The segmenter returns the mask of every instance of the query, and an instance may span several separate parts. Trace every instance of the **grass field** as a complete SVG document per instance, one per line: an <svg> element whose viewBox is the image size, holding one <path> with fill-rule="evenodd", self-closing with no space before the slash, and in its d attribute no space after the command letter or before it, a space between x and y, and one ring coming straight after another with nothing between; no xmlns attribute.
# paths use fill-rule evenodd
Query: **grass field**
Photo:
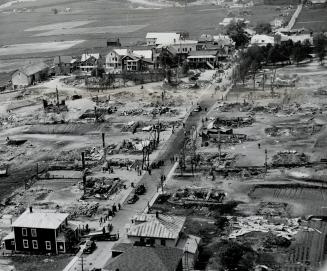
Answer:
<svg viewBox="0 0 327 271"><path fill-rule="evenodd" d="M123 44L127 45L145 41L146 32L159 31L163 32L174 31L188 31L191 38L198 38L201 33L211 33L215 34L220 32L219 23L229 14L231 10L225 8L210 5L192 6L185 8L143 8L137 4L132 4L126 0L121 1L115 0L98 0L92 1L70 0L37 0L32 2L24 2L16 3L9 8L0 12L0 25L5 26L0 28L0 47L6 45L35 43L35 49L38 43L60 41L86 40L85 42L64 50L53 52L33 53L21 55L13 54L0 55L0 58L17 62L20 58L31 59L35 57L42 58L51 57L59 54L78 55L86 51L95 51L106 54L106 39L119 36ZM270 21L280 14L274 7L262 5L253 7L253 14L245 17L254 25L259 21ZM232 10L234 16L240 16L238 8ZM58 13L54 14L53 9L57 9ZM17 12L12 12L14 7Z"/></svg>
<svg viewBox="0 0 327 271"><path fill-rule="evenodd" d="M327 7L323 8L314 8L304 7L294 27L295 28L306 28L310 30L315 32L318 31L322 31L326 32L327 30Z"/></svg>

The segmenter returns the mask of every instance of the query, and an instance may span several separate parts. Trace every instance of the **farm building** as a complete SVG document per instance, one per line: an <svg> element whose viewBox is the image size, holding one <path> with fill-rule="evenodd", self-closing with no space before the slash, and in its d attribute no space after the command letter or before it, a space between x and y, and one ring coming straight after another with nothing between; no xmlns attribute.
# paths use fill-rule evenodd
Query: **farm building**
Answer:
<svg viewBox="0 0 327 271"><path fill-rule="evenodd" d="M133 244L123 244L118 244L113 247L113 257L108 261L103 270L106 271L132 271L136 270L141 271L153 270L176 271L183 271L183 264L182 260L183 254L183 250L177 248L154 246L133 246Z"/></svg>
<svg viewBox="0 0 327 271"><path fill-rule="evenodd" d="M208 68L213 69L217 66L218 58L218 51L216 50L201 50L203 51L198 51L190 52L188 57L187 59L192 69L193 68Z"/></svg>
<svg viewBox="0 0 327 271"><path fill-rule="evenodd" d="M172 32L166 32L162 33L147 33L146 38L146 42L148 46L149 46L168 45L176 43L181 39L181 34Z"/></svg>
<svg viewBox="0 0 327 271"><path fill-rule="evenodd" d="M28 86L34 84L35 82L43 80L47 78L49 74L49 66L43 62L32 64L21 68L12 74L12 85L13 89L15 89Z"/></svg>
<svg viewBox="0 0 327 271"><path fill-rule="evenodd" d="M12 225L13 231L4 239L5 245L5 249L14 251L38 253L40 254L45 253L57 254L62 253L66 253L70 248L74 241L78 239L78 227L75 225L69 224L67 218L69 214L65 213L60 213L48 210L33 210L31 207L23 213Z"/></svg>
<svg viewBox="0 0 327 271"><path fill-rule="evenodd" d="M107 47L121 47L121 43L119 38L109 38L111 39L107 39Z"/></svg>

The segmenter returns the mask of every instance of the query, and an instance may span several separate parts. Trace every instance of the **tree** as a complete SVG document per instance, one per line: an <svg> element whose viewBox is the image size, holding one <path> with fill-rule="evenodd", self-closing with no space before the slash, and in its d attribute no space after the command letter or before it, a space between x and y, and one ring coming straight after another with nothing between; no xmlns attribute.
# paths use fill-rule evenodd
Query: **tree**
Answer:
<svg viewBox="0 0 327 271"><path fill-rule="evenodd" d="M314 44L314 49L318 57L321 64L322 66L323 64L323 62L326 55L327 37L322 33L320 33L316 35L313 40Z"/></svg>
<svg viewBox="0 0 327 271"><path fill-rule="evenodd" d="M232 21L227 27L226 33L235 43L236 48L239 48L245 46L249 41L250 40L247 34L244 29L245 29L245 25L246 26L244 22L240 21L234 22L236 21Z"/></svg>
<svg viewBox="0 0 327 271"><path fill-rule="evenodd" d="M261 47L254 45L256 46L250 46L252 47L248 48L247 54L250 59L250 68L252 72L253 83L253 87L255 91L255 83L256 75L259 70L262 66L262 62L264 59L263 51Z"/></svg>
<svg viewBox="0 0 327 271"><path fill-rule="evenodd" d="M255 260L255 253L252 248L243 244L240 244L234 241L229 241L226 245L221 248L220 255L220 262L223 268L223 270L234 271L248 271L253 269Z"/></svg>
<svg viewBox="0 0 327 271"><path fill-rule="evenodd" d="M256 33L259 34L270 34L272 32L272 28L270 24L271 23L264 22L261 22L257 23L257 24L255 28Z"/></svg>
<svg viewBox="0 0 327 271"><path fill-rule="evenodd" d="M292 52L292 57L293 61L297 63L298 66L299 64L299 63L307 58L308 54L308 49L307 45L302 45L302 43L301 42L297 42L296 44L295 42Z"/></svg>

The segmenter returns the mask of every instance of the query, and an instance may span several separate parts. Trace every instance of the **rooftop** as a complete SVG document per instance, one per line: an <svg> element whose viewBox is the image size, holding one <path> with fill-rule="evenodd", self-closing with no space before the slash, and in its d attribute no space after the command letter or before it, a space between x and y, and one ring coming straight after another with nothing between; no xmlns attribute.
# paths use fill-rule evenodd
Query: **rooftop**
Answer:
<svg viewBox="0 0 327 271"><path fill-rule="evenodd" d="M168 247L150 247L136 246L132 246L120 255L114 258L110 259L104 268L104 270L111 271L119 270L120 271L151 271L155 270L166 271L175 271L180 263L182 259L183 255L183 251L181 249Z"/></svg>
<svg viewBox="0 0 327 271"><path fill-rule="evenodd" d="M21 216L16 219L12 225L14 227L38 228L47 229L57 229L65 220L69 215L68 213L60 213L56 212L53 210L33 210L31 213L29 209L27 209Z"/></svg>
<svg viewBox="0 0 327 271"><path fill-rule="evenodd" d="M156 44L169 44L174 43L179 40L180 40L181 35L177 33L171 32L163 32L161 33L147 33L146 38L147 39L156 39Z"/></svg>
<svg viewBox="0 0 327 271"><path fill-rule="evenodd" d="M56 56L54 59L54 64L65 63L72 63L73 59L74 61L73 57L69 56Z"/></svg>
<svg viewBox="0 0 327 271"><path fill-rule="evenodd" d="M45 70L50 67L46 64L47 63L42 62L31 64L30 64L19 69L19 71L29 76L30 75L32 75L44 70Z"/></svg>
<svg viewBox="0 0 327 271"><path fill-rule="evenodd" d="M87 60L92 57L96 58L94 59L98 59L100 58L100 54L98 53L94 53L90 54L86 53L84 54L82 54L82 56L81 61L83 62Z"/></svg>
<svg viewBox="0 0 327 271"><path fill-rule="evenodd" d="M144 215L136 216L132 219L136 222L132 225L127 234L128 236L149 237L170 239L174 239L178 238L179 234L182 230L186 219L185 217L177 216L169 216L160 214L157 219L156 215L155 215L149 214L151 215Z"/></svg>

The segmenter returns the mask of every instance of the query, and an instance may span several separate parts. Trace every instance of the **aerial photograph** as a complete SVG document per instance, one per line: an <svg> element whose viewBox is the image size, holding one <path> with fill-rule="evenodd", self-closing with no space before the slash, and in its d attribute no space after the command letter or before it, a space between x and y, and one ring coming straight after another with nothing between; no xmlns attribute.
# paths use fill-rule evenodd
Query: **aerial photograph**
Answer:
<svg viewBox="0 0 327 271"><path fill-rule="evenodd" d="M327 0L0 0L0 271L327 271Z"/></svg>

